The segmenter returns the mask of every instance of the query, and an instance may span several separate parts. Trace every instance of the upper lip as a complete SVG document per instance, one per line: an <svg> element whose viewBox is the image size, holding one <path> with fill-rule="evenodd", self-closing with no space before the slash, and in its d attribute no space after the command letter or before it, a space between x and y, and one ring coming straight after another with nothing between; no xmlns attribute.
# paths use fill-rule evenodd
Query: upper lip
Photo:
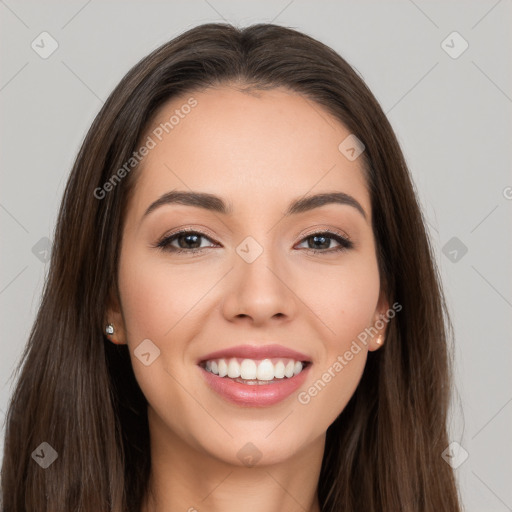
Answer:
<svg viewBox="0 0 512 512"><path fill-rule="evenodd" d="M278 344L254 345L245 344L216 351L208 354L200 358L198 362L199 363L210 360L225 358L242 358L258 360L269 358L286 358L293 359L297 361L311 362L310 357L302 353Z"/></svg>

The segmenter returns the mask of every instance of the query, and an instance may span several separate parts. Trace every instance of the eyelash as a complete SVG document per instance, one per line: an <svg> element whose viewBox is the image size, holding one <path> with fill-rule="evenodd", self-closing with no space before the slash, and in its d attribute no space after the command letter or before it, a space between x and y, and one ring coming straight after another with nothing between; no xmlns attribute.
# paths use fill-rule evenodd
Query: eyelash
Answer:
<svg viewBox="0 0 512 512"><path fill-rule="evenodd" d="M180 236L185 235L198 235L199 237L211 240L206 234L193 230L182 230L164 237L154 246L165 252L170 252L175 254L188 253L199 254L212 247L207 247L191 249L183 249L170 246L170 244ZM353 248L353 242L340 233L332 231L321 231L319 232L312 233L301 239L301 243L311 238L327 235L325 238L332 239L338 242L340 244L337 248L322 250L324 249L317 249L305 248L304 250L315 254L322 253L326 253L331 254L345 251Z"/></svg>

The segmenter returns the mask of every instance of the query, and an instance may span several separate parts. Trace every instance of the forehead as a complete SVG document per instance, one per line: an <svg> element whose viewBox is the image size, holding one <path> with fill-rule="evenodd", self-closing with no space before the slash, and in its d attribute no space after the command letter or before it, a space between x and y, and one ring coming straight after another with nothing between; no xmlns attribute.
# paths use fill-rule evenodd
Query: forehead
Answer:
<svg viewBox="0 0 512 512"><path fill-rule="evenodd" d="M350 134L346 127L315 102L285 88L242 92L232 87L225 86L183 95L164 104L155 116L148 131L142 139L144 144L151 139L151 148L143 159L135 187L133 206L140 216L147 205L163 193L176 189L206 192L227 198L237 210L246 207L270 209L273 205L279 209L291 199L311 193L337 190L355 196L365 209L370 212L369 197L362 167L362 157L350 162L337 148Z"/></svg>

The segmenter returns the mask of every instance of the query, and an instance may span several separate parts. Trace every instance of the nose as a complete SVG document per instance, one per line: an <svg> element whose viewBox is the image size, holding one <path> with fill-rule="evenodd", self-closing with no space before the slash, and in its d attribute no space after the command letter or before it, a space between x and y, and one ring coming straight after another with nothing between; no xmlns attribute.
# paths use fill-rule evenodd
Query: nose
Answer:
<svg viewBox="0 0 512 512"><path fill-rule="evenodd" d="M234 267L229 276L227 286L225 299L223 303L223 313L226 319L232 322L238 322L243 321L255 326L261 326L271 321L287 322L291 320L295 314L297 307L297 298L293 290L292 276L286 270L286 264L277 264L277 258L271 258L270 251L264 250L258 258L250 263L237 255L235 256Z"/></svg>

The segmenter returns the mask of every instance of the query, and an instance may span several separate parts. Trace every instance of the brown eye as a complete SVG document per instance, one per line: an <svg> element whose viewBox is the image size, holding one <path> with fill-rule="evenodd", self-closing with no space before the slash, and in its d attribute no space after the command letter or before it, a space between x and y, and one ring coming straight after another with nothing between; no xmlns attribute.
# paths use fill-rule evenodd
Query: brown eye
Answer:
<svg viewBox="0 0 512 512"><path fill-rule="evenodd" d="M207 236L199 232L193 231L181 231L165 237L160 241L158 242L157 246L163 250L171 252L197 252L209 247L207 246L202 246L201 243L202 239L209 240L211 241ZM177 241L177 247L174 245L170 245Z"/></svg>
<svg viewBox="0 0 512 512"><path fill-rule="evenodd" d="M302 240L305 241L309 241L308 246L304 249L316 252L335 252L350 249L353 247L353 243L342 235L330 232L320 232L309 235ZM337 247L331 248L331 244L333 240L339 244Z"/></svg>
<svg viewBox="0 0 512 512"><path fill-rule="evenodd" d="M203 240L213 241L204 234L200 232L188 230L184 230L165 237L156 244L156 247L168 252L179 253L199 253L212 246L206 245L201 245ZM349 239L340 234L327 231L323 232L314 233L304 238L301 243L307 242L308 246L304 248L307 251L311 251L315 253L331 253L351 249L354 245ZM333 240L339 246L331 247Z"/></svg>

